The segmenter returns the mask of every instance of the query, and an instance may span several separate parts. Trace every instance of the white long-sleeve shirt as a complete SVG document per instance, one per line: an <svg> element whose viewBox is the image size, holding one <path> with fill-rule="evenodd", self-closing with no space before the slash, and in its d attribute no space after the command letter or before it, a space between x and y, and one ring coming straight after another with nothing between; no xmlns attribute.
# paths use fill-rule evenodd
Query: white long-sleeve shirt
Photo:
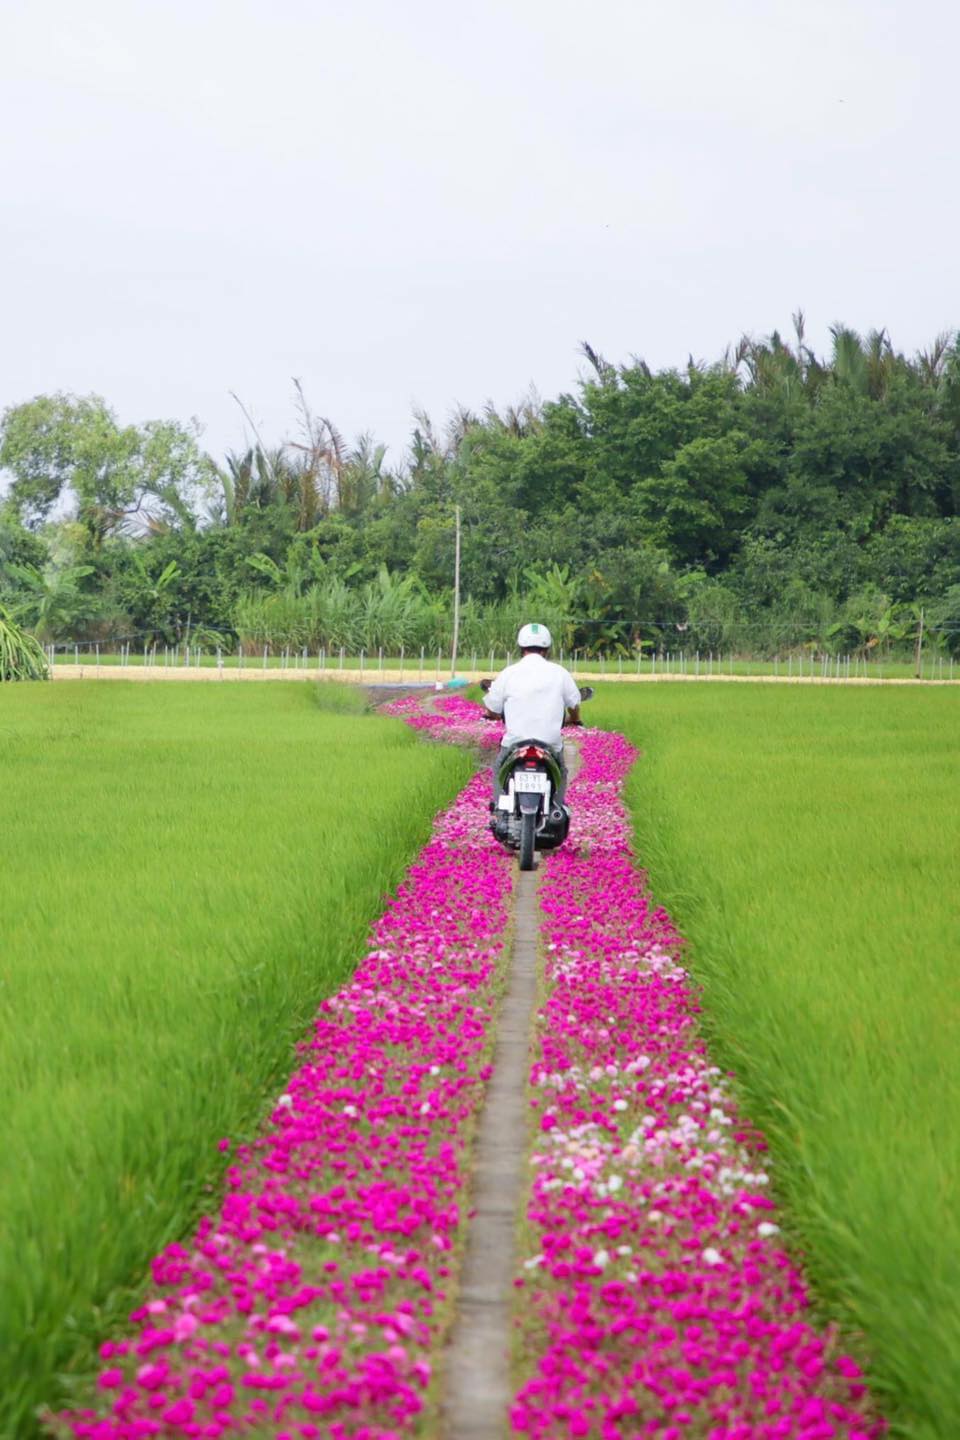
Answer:
<svg viewBox="0 0 960 1440"><path fill-rule="evenodd" d="M506 728L502 743L508 746L525 739L536 739L549 746L559 746L562 741L562 727L565 711L581 704L580 692L568 671L539 654L531 653L502 671L493 682L485 698L486 707L492 712L503 715Z"/></svg>

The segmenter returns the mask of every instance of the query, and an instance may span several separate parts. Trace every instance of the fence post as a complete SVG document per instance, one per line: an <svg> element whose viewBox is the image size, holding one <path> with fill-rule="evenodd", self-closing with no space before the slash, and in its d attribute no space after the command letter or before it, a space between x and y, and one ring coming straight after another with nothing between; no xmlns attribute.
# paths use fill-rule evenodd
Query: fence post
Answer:
<svg viewBox="0 0 960 1440"><path fill-rule="evenodd" d="M440 672L441 664L441 650L442 649L438 648L437 656L436 671L436 680L439 681Z"/></svg>
<svg viewBox="0 0 960 1440"><path fill-rule="evenodd" d="M339 650L339 668L341 672L344 667L344 647L341 646Z"/></svg>
<svg viewBox="0 0 960 1440"><path fill-rule="evenodd" d="M419 679L422 683L423 677L425 654L425 648L421 646L420 653Z"/></svg>
<svg viewBox="0 0 960 1440"><path fill-rule="evenodd" d="M405 647L401 644L400 651L400 681L402 684L404 671Z"/></svg>
<svg viewBox="0 0 960 1440"><path fill-rule="evenodd" d="M364 672L364 665L365 653L363 649L361 649L359 655L359 671L361 682L362 683Z"/></svg>
<svg viewBox="0 0 960 1440"><path fill-rule="evenodd" d="M382 645L379 649L378 656L379 672L382 677L383 670L383 648Z"/></svg>
<svg viewBox="0 0 960 1440"><path fill-rule="evenodd" d="M266 674L267 668L267 659L268 647L265 646L263 652L263 673Z"/></svg>

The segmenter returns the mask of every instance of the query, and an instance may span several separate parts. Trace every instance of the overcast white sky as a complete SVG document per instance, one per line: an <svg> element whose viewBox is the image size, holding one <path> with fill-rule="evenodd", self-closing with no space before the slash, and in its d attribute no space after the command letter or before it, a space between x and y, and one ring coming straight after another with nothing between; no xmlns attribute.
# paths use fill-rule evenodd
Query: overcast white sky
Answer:
<svg viewBox="0 0 960 1440"><path fill-rule="evenodd" d="M818 349L832 320L889 327L896 346L911 351L960 321L957 279L960 10L952 0L589 0L271 0L2 0L0 11L0 194L5 213L0 244L0 408L52 389L103 393L124 421L198 415L213 453L243 444L242 420L227 391L238 390L272 442L294 431L291 376L301 376L311 403L351 437L368 427L400 458L414 402L442 419L455 402L511 401L533 381L546 397L575 383L582 337L617 361L639 353L656 367L716 356L745 329L763 334L803 304Z"/></svg>

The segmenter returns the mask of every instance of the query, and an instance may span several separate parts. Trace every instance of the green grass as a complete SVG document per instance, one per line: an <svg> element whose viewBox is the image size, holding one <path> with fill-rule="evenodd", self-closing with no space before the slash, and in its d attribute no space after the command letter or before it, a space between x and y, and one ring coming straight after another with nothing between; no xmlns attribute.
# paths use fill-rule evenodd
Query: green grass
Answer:
<svg viewBox="0 0 960 1440"><path fill-rule="evenodd" d="M734 1068L746 1109L771 1139L777 1188L823 1307L863 1334L877 1392L900 1433L925 1440L955 1440L960 1431L960 915L958 908L960 697L952 692L667 685L632 690L602 686L588 718L626 732L644 753L628 784L641 858L650 870L654 890L691 940L691 965L704 990L705 1020L718 1058Z"/></svg>
<svg viewBox="0 0 960 1440"><path fill-rule="evenodd" d="M270 1092L294 1066L293 1046L321 999L348 977L372 919L427 833L432 814L466 781L472 761L455 747L426 746L399 723L357 714L363 700L354 691L300 684L263 686L146 685L140 684L0 687L0 1301L0 1436L31 1435L36 1406L68 1397L91 1364L93 1345L126 1310L151 1254L186 1231L219 1174L218 1138L252 1133Z"/></svg>

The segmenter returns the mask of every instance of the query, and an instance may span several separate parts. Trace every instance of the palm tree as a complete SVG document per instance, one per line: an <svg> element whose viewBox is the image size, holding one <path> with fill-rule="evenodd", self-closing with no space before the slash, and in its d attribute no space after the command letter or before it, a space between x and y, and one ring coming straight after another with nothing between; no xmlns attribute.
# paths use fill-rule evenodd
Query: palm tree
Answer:
<svg viewBox="0 0 960 1440"><path fill-rule="evenodd" d="M242 453L229 452L225 458L225 468L215 467L223 494L224 515L227 525L235 525L244 511L250 508L263 509L272 503L279 494L277 479L278 470L283 462L282 451L265 452L258 444Z"/></svg>
<svg viewBox="0 0 960 1440"><path fill-rule="evenodd" d="M957 337L949 331L943 331L937 335L929 348L918 352L916 358L916 367L923 385L932 389L938 388L945 374L951 349Z"/></svg>
<svg viewBox="0 0 960 1440"><path fill-rule="evenodd" d="M383 465L387 447L382 444L375 444L371 433L363 433L348 456L341 479L341 504L345 513L358 515L366 511L375 498L393 489L393 478L384 474Z"/></svg>
<svg viewBox="0 0 960 1440"><path fill-rule="evenodd" d="M578 348L581 354L587 359L597 376L599 383L606 386L616 383L617 374L616 367L605 359L602 354L594 349L587 340L583 340Z"/></svg>
<svg viewBox="0 0 960 1440"><path fill-rule="evenodd" d="M849 387L861 395L873 395L876 399L885 391L887 359L889 343L883 330L871 332L865 345L860 335L851 328L839 323L829 327L833 342L832 371L834 381Z"/></svg>

